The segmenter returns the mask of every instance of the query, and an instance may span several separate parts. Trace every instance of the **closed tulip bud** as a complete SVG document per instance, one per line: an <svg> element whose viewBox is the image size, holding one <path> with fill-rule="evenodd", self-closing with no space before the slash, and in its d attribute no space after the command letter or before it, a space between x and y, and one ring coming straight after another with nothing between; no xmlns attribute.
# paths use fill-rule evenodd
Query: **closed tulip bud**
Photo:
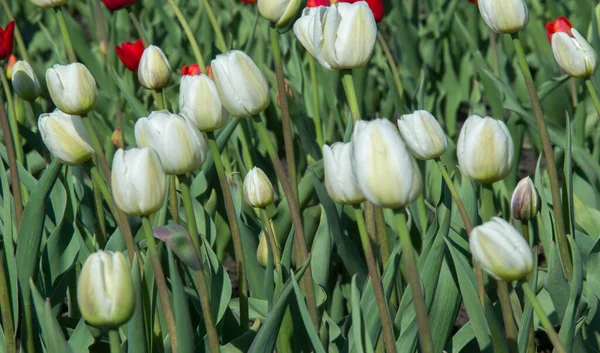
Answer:
<svg viewBox="0 0 600 353"><path fill-rule="evenodd" d="M598 69L598 58L595 50L576 29L571 28L570 33L566 32L557 32L552 35L552 47L555 59L560 67L568 74L573 77L582 78L591 76Z"/></svg>
<svg viewBox="0 0 600 353"><path fill-rule="evenodd" d="M6 66L6 76L7 78L12 80L13 68L17 61L17 59L15 55L13 54L11 54L8 59Z"/></svg>
<svg viewBox="0 0 600 353"><path fill-rule="evenodd" d="M158 47L150 44L144 51L140 60L138 68L138 79L140 84L147 89L152 90L156 90L164 88L168 86L171 78L171 68L167 59L163 51Z"/></svg>
<svg viewBox="0 0 600 353"><path fill-rule="evenodd" d="M177 115L164 110L152 112L147 118L139 118L135 125L135 134L136 142L139 147L149 147L155 150L159 155L165 173L171 175L178 175L187 173L200 168L205 160L208 146L205 136L188 120L178 115Z"/></svg>
<svg viewBox="0 0 600 353"><path fill-rule="evenodd" d="M489 275L498 280L510 281L519 280L531 272L533 264L533 254L527 243L519 232L509 223L503 219L494 216L492 220L474 228L470 234L469 243L471 252L473 257Z"/></svg>
<svg viewBox="0 0 600 353"><path fill-rule="evenodd" d="M16 61L13 67L11 82L15 92L22 100L33 101L40 95L41 89L39 81L31 66L25 61Z"/></svg>
<svg viewBox="0 0 600 353"><path fill-rule="evenodd" d="M56 109L53 113L43 114L38 118L38 127L43 141L48 149L61 163L73 166L81 164L89 160L95 155L95 151L91 144L90 138L86 130L81 117L76 115L68 115Z"/></svg>
<svg viewBox="0 0 600 353"><path fill-rule="evenodd" d="M422 160L430 160L441 156L447 150L447 139L443 130L435 118L428 112L424 110L418 110L411 114L402 115L398 122L399 131L411 154L415 157Z"/></svg>
<svg viewBox="0 0 600 353"><path fill-rule="evenodd" d="M325 176L325 184L330 197L336 202L343 204L358 204L364 201L365 197L359 187L352 165L352 143L345 143L337 142L330 146L326 145L323 146L323 157Z"/></svg>
<svg viewBox="0 0 600 353"><path fill-rule="evenodd" d="M512 167L514 154L514 147L512 138L504 122L488 117L483 118L474 114L466 120L460 132L457 147L457 155L459 164L462 172L469 178L475 181L487 184L491 184L504 178L509 174Z"/></svg>
<svg viewBox="0 0 600 353"><path fill-rule="evenodd" d="M379 207L390 208L404 207L413 201L420 195L422 188L421 174L414 160L408 151L398 131L388 119L377 119L372 121L358 121L355 126L352 137L353 158L352 162L354 172L360 188L366 199Z"/></svg>
<svg viewBox="0 0 600 353"><path fill-rule="evenodd" d="M47 85L50 96L56 107L65 113L75 115L83 115L89 112L94 108L97 98L97 88L95 79L85 65L78 63L73 63L66 65L55 65L46 71L46 77Z"/></svg>
<svg viewBox="0 0 600 353"><path fill-rule="evenodd" d="M285 28L292 22L295 20L300 10L302 10L303 0L258 0L257 3L258 9L260 14L275 25L276 28Z"/></svg>
<svg viewBox="0 0 600 353"><path fill-rule="evenodd" d="M256 255L257 261L261 267L265 268L267 265L268 260L268 256L270 251L266 237L264 232L261 232L259 238L259 244L258 246Z"/></svg>
<svg viewBox="0 0 600 353"><path fill-rule="evenodd" d="M222 103L225 108L232 116L240 118L248 117L261 113L269 104L269 95L267 82L260 70L248 55L236 49L225 54L218 55L211 63L211 67L215 83Z"/></svg>
<svg viewBox="0 0 600 353"><path fill-rule="evenodd" d="M135 293L128 263L122 253L98 251L88 256L82 268L77 287L77 301L82 315L88 324L100 328L114 329L128 322L133 314L135 307Z"/></svg>
<svg viewBox="0 0 600 353"><path fill-rule="evenodd" d="M527 221L534 218L539 210L540 206L540 198L531 178L527 177L520 180L515 189L512 195L511 202L511 211L514 218L523 221Z"/></svg>
<svg viewBox="0 0 600 353"><path fill-rule="evenodd" d="M246 203L252 207L263 208L273 203L274 197L274 191L273 186L264 172L259 167L254 167L249 171L244 180L243 185L243 192Z"/></svg>
<svg viewBox="0 0 600 353"><path fill-rule="evenodd" d="M494 32L507 34L517 32L526 27L529 19L528 9L524 0L479 0L478 3L479 10L485 22Z"/></svg>
<svg viewBox="0 0 600 353"><path fill-rule="evenodd" d="M201 74L202 75L191 76L187 75L182 77L180 85L180 93L179 100L180 114L194 123L200 131L209 132L218 129L224 125L227 121L228 116L221 102L215 83L208 76Z"/></svg>
<svg viewBox="0 0 600 353"><path fill-rule="evenodd" d="M113 158L111 177L113 189L113 195L116 205L126 213L130 215L147 216L159 210L162 206L165 199L166 185L166 176L159 157L153 149L149 148L135 148L126 151L122 149L117 150Z"/></svg>
<svg viewBox="0 0 600 353"><path fill-rule="evenodd" d="M40 8L45 9L57 7L61 6L67 3L69 1L67 0L31 0L34 5Z"/></svg>

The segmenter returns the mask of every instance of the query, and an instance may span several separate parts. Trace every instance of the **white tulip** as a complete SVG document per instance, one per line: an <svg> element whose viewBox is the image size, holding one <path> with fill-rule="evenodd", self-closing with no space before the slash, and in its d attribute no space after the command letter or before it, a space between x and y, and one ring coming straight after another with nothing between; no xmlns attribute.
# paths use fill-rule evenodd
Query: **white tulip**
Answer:
<svg viewBox="0 0 600 353"><path fill-rule="evenodd" d="M486 24L496 33L514 33L519 31L527 26L529 18L528 9L524 0L479 0L478 3L479 10Z"/></svg>
<svg viewBox="0 0 600 353"><path fill-rule="evenodd" d="M91 144L90 138L87 132L81 117L76 115L68 115L57 109L51 113L43 114L39 117L38 126L42 139L48 149L61 163L74 166L81 164L89 160L95 155L95 151Z"/></svg>
<svg viewBox="0 0 600 353"><path fill-rule="evenodd" d="M326 145L323 146L323 158L325 178L325 184L330 197L335 201L341 204L358 204L364 201L365 198L360 188L352 167L352 143L346 143L336 142L330 146Z"/></svg>
<svg viewBox="0 0 600 353"><path fill-rule="evenodd" d="M528 274L532 270L533 264L533 257L531 249L520 233L509 223L503 219L494 216L492 220L474 228L471 233L469 239L470 250L474 258L486 272L496 279L507 281L519 280Z"/></svg>
<svg viewBox="0 0 600 353"><path fill-rule="evenodd" d="M152 112L147 118L139 118L135 125L135 134L136 142L139 147L149 147L155 150L158 154L165 172L170 175L178 175L188 173L201 167L205 159L208 147L206 137L189 120L177 115L164 110Z"/></svg>
<svg viewBox="0 0 600 353"><path fill-rule="evenodd" d="M140 84L147 89L152 90L156 90L164 88L168 86L171 78L171 68L167 58L164 53L158 46L150 45L143 52L138 69L138 79Z"/></svg>
<svg viewBox="0 0 600 353"><path fill-rule="evenodd" d="M533 182L530 177L526 177L521 179L515 188L511 198L511 212L514 218L523 221L527 221L534 218L537 214L540 208L540 198Z"/></svg>
<svg viewBox="0 0 600 353"><path fill-rule="evenodd" d="M12 76L11 80L13 89L15 92L22 100L33 101L41 94L41 87L38 79L30 64L25 61L21 60L15 63L12 69Z"/></svg>
<svg viewBox="0 0 600 353"><path fill-rule="evenodd" d="M592 75L598 67L598 57L596 52L592 46L585 40L575 28L571 29L572 36L564 32L557 32L552 35L552 47L555 59L560 67L568 74L573 77L582 78Z"/></svg>
<svg viewBox="0 0 600 353"><path fill-rule="evenodd" d="M225 108L232 116L240 118L249 117L261 113L269 104L269 91L267 82L260 70L248 55L241 51L237 50L232 50L225 54L217 55L211 63L212 74L222 103Z"/></svg>
<svg viewBox="0 0 600 353"><path fill-rule="evenodd" d="M259 167L254 167L249 171L244 180L243 185L243 193L246 203L252 207L263 208L273 203L274 197L274 189L272 184L264 172Z"/></svg>
<svg viewBox="0 0 600 353"><path fill-rule="evenodd" d="M64 5L69 1L67 0L31 0L32 3L36 6L40 8L45 9L52 8Z"/></svg>
<svg viewBox="0 0 600 353"><path fill-rule="evenodd" d="M202 75L190 76L187 75L182 77L180 85L180 94L179 99L180 115L192 121L200 131L209 132L221 128L227 121L228 115L222 104L214 81L207 76L203 74Z"/></svg>
<svg viewBox="0 0 600 353"><path fill-rule="evenodd" d="M509 174L512 167L514 154L514 147L512 138L504 122L490 117L483 118L477 115L473 115L466 120L460 132L457 147L457 155L460 168L463 173L472 180L487 184L491 184L504 178Z"/></svg>
<svg viewBox="0 0 600 353"><path fill-rule="evenodd" d="M285 28L295 19L298 13L302 8L303 0L257 0L257 6L260 14L275 25L278 28Z"/></svg>
<svg viewBox="0 0 600 353"><path fill-rule="evenodd" d="M111 177L114 199L117 206L126 213L130 215L147 216L159 210L164 203L166 190L166 176L162 166L160 158L156 152L150 148L136 148L125 151L122 149L117 150L113 158Z"/></svg>
<svg viewBox="0 0 600 353"><path fill-rule="evenodd" d="M55 65L46 71L46 78L48 90L51 98L57 108L66 114L79 115L83 115L89 112L94 108L97 98L97 90L96 81L86 66L80 63L73 63L66 65Z"/></svg>
<svg viewBox="0 0 600 353"><path fill-rule="evenodd" d="M295 23L293 28L294 34L308 52L326 69L332 69L328 62L324 58L321 44L323 40L323 22L325 14L329 8L322 6L306 8L302 11L302 15Z"/></svg>
<svg viewBox="0 0 600 353"><path fill-rule="evenodd" d="M413 201L420 195L422 188L421 174L414 160L408 151L396 127L388 119L377 119L372 121L358 121L355 126L352 137L353 151L353 170L361 190L367 200L378 206L386 208L404 207Z"/></svg>
<svg viewBox="0 0 600 353"><path fill-rule="evenodd" d="M402 115L398 122L399 131L403 139L412 155L422 160L430 160L441 156L447 150L447 139L445 133L436 119L428 112L424 110L418 110L411 114Z"/></svg>

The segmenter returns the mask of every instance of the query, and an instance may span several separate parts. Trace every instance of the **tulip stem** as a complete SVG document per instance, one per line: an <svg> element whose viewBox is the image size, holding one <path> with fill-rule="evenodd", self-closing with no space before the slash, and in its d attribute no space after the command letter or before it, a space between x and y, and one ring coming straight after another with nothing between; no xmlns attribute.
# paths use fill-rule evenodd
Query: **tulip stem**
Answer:
<svg viewBox="0 0 600 353"><path fill-rule="evenodd" d="M480 216L482 223L485 222L490 221L494 215L493 194L493 189L492 184L482 184L480 191L480 199L482 202L481 207Z"/></svg>
<svg viewBox="0 0 600 353"><path fill-rule="evenodd" d="M359 203L358 205L353 206L354 208L356 219L362 244L373 289L381 321L384 345L387 353L395 353L396 351L394 334L391 317L389 311L386 301L384 290L378 270L367 229L365 224L365 220Z"/></svg>
<svg viewBox="0 0 600 353"><path fill-rule="evenodd" d="M586 86L593 101L595 109L598 115L600 116L600 101L598 97L597 92L591 80L587 78L586 82Z"/></svg>
<svg viewBox="0 0 600 353"><path fill-rule="evenodd" d="M201 71L205 71L205 63L199 47L197 42L195 38L185 17L180 10L173 0L167 0L167 1L173 10L178 20L186 35L191 46L196 60L200 67Z"/></svg>
<svg viewBox="0 0 600 353"><path fill-rule="evenodd" d="M304 230L298 203L294 198L293 188L288 179L283 166L274 147L271 142L265 125L258 117L255 124L261 140L265 145L270 158L272 162L277 176L282 186L289 208L295 233L294 238L294 247L296 254L296 269L300 268L304 262L306 262L309 256ZM317 331L319 330L318 322L318 318L311 264L309 263L303 276L304 289L306 293L308 310L313 324Z"/></svg>
<svg viewBox="0 0 600 353"><path fill-rule="evenodd" d="M271 253L273 257L273 260L275 268L278 268L280 264L280 259L281 259L279 246L274 233L274 229L271 221L266 210L262 208L260 211L262 219L263 224L265 228L265 232L267 236Z"/></svg>
<svg viewBox="0 0 600 353"><path fill-rule="evenodd" d="M4 102L0 94L0 124L5 141L5 145L8 157L9 170L10 174L15 210L15 218L17 231L19 228L23 211L23 207L20 181L18 173L18 167L12 135L9 122L4 107Z"/></svg>
<svg viewBox="0 0 600 353"><path fill-rule="evenodd" d="M509 290L507 282L498 279L497 284L497 291L501 307L501 310L505 329L508 346L510 352L518 352L518 334L516 324L514 318L510 299Z"/></svg>
<svg viewBox="0 0 600 353"><path fill-rule="evenodd" d="M277 90L279 99L283 132L285 152L286 153L287 171L290 183L293 189L294 200L298 200L298 184L295 157L292 128L288 105L287 94L285 87L285 81L278 35L276 28L270 27L270 37L274 60L277 84Z"/></svg>
<svg viewBox="0 0 600 353"><path fill-rule="evenodd" d="M396 63L387 43L381 32L377 31L377 40L383 51L392 74L398 95L399 101L398 99L397 106L400 110L402 107L403 96L404 90L400 77Z"/></svg>
<svg viewBox="0 0 600 353"><path fill-rule="evenodd" d="M103 205L103 201L101 193L98 183L95 179L92 178L92 188L94 199L94 204L97 218L96 220L98 229L97 242L100 249L103 249L106 244L107 240L106 222L105 219Z"/></svg>
<svg viewBox="0 0 600 353"><path fill-rule="evenodd" d="M77 58L75 54L71 40L65 20L64 16L63 11L66 11L62 8L56 8L56 15L58 23L65 45L67 53L68 58L70 63L73 63L77 62Z"/></svg>
<svg viewBox="0 0 600 353"><path fill-rule="evenodd" d="M552 146L541 106L523 48L517 33L511 35L519 62L525 81L528 90L542 143L543 153L546 159L548 172L550 179L551 192L555 222L556 238L565 275L568 281L572 281L573 267L569 250L569 245L566 237L559 182L556 164L553 153Z"/></svg>
<svg viewBox="0 0 600 353"><path fill-rule="evenodd" d="M343 70L342 73L343 74L342 81L344 89L348 102L353 120L355 123L361 119L360 111L353 78L351 70Z"/></svg>
<svg viewBox="0 0 600 353"><path fill-rule="evenodd" d="M136 15L133 11L129 11L129 16L132 23L137 32L145 47L147 47L149 43L144 32L138 19Z"/></svg>
<svg viewBox="0 0 600 353"><path fill-rule="evenodd" d="M320 148L326 143L323 136L323 129L321 116L320 112L318 79L317 77L315 60L313 56L309 54L307 54L311 79L311 86L313 103L314 115L314 120L316 135L316 140Z"/></svg>
<svg viewBox="0 0 600 353"><path fill-rule="evenodd" d="M178 351L177 346L177 339L174 315L169 298L165 276L159 259L151 223L148 217L142 217L142 223L146 240L148 244L148 254L151 259L156 285L159 296L160 303L167 325L167 333L168 331L172 352L175 353Z"/></svg>
<svg viewBox="0 0 600 353"><path fill-rule="evenodd" d="M540 322L544 328L550 340L554 346L555 350L559 353L566 353L565 348L550 321L544 312L541 305L537 299L536 295L530 286L528 282L522 282L522 288L537 315Z"/></svg>
<svg viewBox="0 0 600 353"><path fill-rule="evenodd" d="M227 50L227 46L222 32L219 26L217 19L214 14L211 6L209 0L202 0L204 8L215 33L217 44L218 49L224 54Z"/></svg>
<svg viewBox="0 0 600 353"><path fill-rule="evenodd" d="M239 282L240 323L243 332L247 331L249 327L248 294L247 288L244 256L243 249L237 216L227 176L224 170L220 152L217 143L215 136L213 132L208 132L208 141L213 157L219 180L225 204L226 211L232 235L232 240L234 248L234 254L237 266Z"/></svg>
<svg viewBox="0 0 600 353"><path fill-rule="evenodd" d="M120 353L120 340L119 336L118 329L110 329L108 333L109 337L110 347L110 353Z"/></svg>
<svg viewBox="0 0 600 353"><path fill-rule="evenodd" d="M4 330L5 344L7 353L16 353L16 343L14 335L14 326L10 300L8 289L8 283L6 278L6 274L4 266L4 262L5 258L4 254L4 250L0 250L0 308L2 320L2 326Z"/></svg>
<svg viewBox="0 0 600 353"><path fill-rule="evenodd" d="M178 210L179 206L178 207L177 190L177 176L173 175L169 175L169 204L170 212L172 216L174 223L179 224L180 222L179 214Z"/></svg>
<svg viewBox="0 0 600 353"><path fill-rule="evenodd" d="M11 129L13 136L16 155L17 160L21 165L25 166L25 162L21 140L21 138L18 127L18 122L13 97L11 91L11 87L5 74L5 70L0 70L0 78L7 98L8 114Z"/></svg>

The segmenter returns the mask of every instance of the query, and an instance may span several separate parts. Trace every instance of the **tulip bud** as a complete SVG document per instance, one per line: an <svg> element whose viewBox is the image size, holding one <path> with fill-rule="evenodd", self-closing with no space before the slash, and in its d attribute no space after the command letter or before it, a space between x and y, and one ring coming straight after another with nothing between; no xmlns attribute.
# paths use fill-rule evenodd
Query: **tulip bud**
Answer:
<svg viewBox="0 0 600 353"><path fill-rule="evenodd" d="M67 0L31 0L34 5L40 8L45 9L57 7L61 6L67 3L69 1Z"/></svg>
<svg viewBox="0 0 600 353"><path fill-rule="evenodd" d="M523 221L527 221L534 218L539 210L540 206L540 198L531 178L527 177L520 180L515 189L512 195L511 202L511 212L514 218Z"/></svg>
<svg viewBox="0 0 600 353"><path fill-rule="evenodd" d="M130 5L135 4L137 0L102 0L102 1L110 11L116 11L124 8Z"/></svg>
<svg viewBox="0 0 600 353"><path fill-rule="evenodd" d="M298 14L302 9L303 0L258 0L257 3L259 13L268 20L275 24L275 28L285 28L292 22L295 20Z"/></svg>
<svg viewBox="0 0 600 353"><path fill-rule="evenodd" d="M528 9L524 0L479 0L478 3L479 10L485 22L494 32L508 34L517 32L526 27L529 19Z"/></svg>
<svg viewBox="0 0 600 353"><path fill-rule="evenodd" d="M179 259L182 262L195 271L203 269L200 263L194 246L189 234L188 230L180 225L173 223L165 226L152 228L154 237L163 241L167 244Z"/></svg>
<svg viewBox="0 0 600 353"><path fill-rule="evenodd" d="M194 123L200 131L209 132L221 128L227 121L228 115L221 102L215 83L207 76L202 74L194 76L183 76L180 85L180 93L179 100L180 114Z"/></svg>
<svg viewBox="0 0 600 353"><path fill-rule="evenodd" d="M158 46L150 45L143 52L138 68L138 79L140 84L147 89L156 90L164 88L169 85L171 74L171 68L167 59L163 51Z"/></svg>
<svg viewBox="0 0 600 353"><path fill-rule="evenodd" d="M153 149L158 153L163 167L166 174L173 175L178 175L187 173L200 168L205 159L208 147L206 138L191 122L180 116L164 110L152 112L148 118L139 118L135 125L135 134L136 142L139 147L149 147Z"/></svg>
<svg viewBox="0 0 600 353"><path fill-rule="evenodd" d="M266 237L264 232L261 232L259 236L259 242L256 255L257 261L261 267L266 268L268 260L268 256L270 251Z"/></svg>
<svg viewBox="0 0 600 353"><path fill-rule="evenodd" d="M13 68L17 60L16 56L13 54L11 54L8 59L6 67L6 76L7 78L12 80Z"/></svg>
<svg viewBox="0 0 600 353"><path fill-rule="evenodd" d="M116 328L128 322L133 314L135 307L135 293L128 263L122 253L98 251L88 256L82 268L77 287L77 300L82 315L88 324L99 328Z"/></svg>
<svg viewBox="0 0 600 353"><path fill-rule="evenodd" d="M66 114L79 115L83 115L89 112L94 108L97 98L97 88L95 79L85 65L78 63L73 63L66 65L55 65L46 71L46 78L48 90L52 100L57 108Z"/></svg>
<svg viewBox="0 0 600 353"><path fill-rule="evenodd" d="M13 67L12 78L11 80L14 91L22 100L33 101L39 96L41 91L40 84L36 75L31 66L25 61L16 61Z"/></svg>
<svg viewBox="0 0 600 353"><path fill-rule="evenodd" d="M332 69L330 65L325 59L323 55L323 34L324 18L329 7L321 6L315 7L308 7L304 9L301 16L294 24L293 28L294 34L308 52L325 68L330 70Z"/></svg>
<svg viewBox="0 0 600 353"><path fill-rule="evenodd" d="M520 233L509 223L503 219L494 216L492 220L474 228L471 233L469 239L470 249L473 257L489 275L499 280L509 281L518 280L527 275L532 270L533 262L533 257L531 249Z"/></svg>
<svg viewBox="0 0 600 353"><path fill-rule="evenodd" d="M598 67L598 58L595 50L576 29L571 28L571 34L564 32L557 32L552 35L552 47L555 59L560 67L568 74L573 77L582 78L591 76L595 72Z"/></svg>
<svg viewBox="0 0 600 353"><path fill-rule="evenodd" d="M418 110L411 114L402 115L398 122L399 131L411 154L415 157L422 160L427 160L434 159L441 156L447 150L447 139L443 130L435 118L428 112L424 110Z"/></svg>
<svg viewBox="0 0 600 353"><path fill-rule="evenodd" d="M222 103L225 108L232 116L240 118L249 117L264 111L269 104L269 95L267 82L260 70L248 55L238 50L234 50L224 54L217 55L215 59L211 61L211 66L216 86Z"/></svg>
<svg viewBox="0 0 600 353"><path fill-rule="evenodd" d="M514 154L514 147L512 138L504 122L488 117L483 118L477 115L473 115L466 120L460 132L457 147L457 154L458 160L461 170L468 178L482 183L491 184L504 178L509 174L512 167Z"/></svg>
<svg viewBox="0 0 600 353"><path fill-rule="evenodd" d="M359 187L352 165L352 143L343 143L337 142L330 146L326 145L323 146L323 157L325 176L325 184L330 197L336 202L343 204L358 204L364 201L365 197Z"/></svg>
<svg viewBox="0 0 600 353"><path fill-rule="evenodd" d="M61 163L74 166L81 164L89 160L95 155L95 151L91 144L90 138L86 130L81 117L76 115L68 115L57 109L53 113L43 114L39 117L38 126L42 139L48 149Z"/></svg>
<svg viewBox="0 0 600 353"><path fill-rule="evenodd" d="M414 160L407 150L398 131L388 119L377 119L370 121L358 121L355 126L352 137L353 158L352 162L354 173L360 188L366 199L379 207L390 208L404 207L413 201L420 195L422 188L421 174Z"/></svg>
<svg viewBox="0 0 600 353"><path fill-rule="evenodd" d="M152 148L135 148L126 151L122 149L117 150L113 158L111 177L113 189L113 195L116 205L127 214L132 215L144 216L149 215L159 210L164 203L166 190L166 176L161 164L158 154Z"/></svg>
<svg viewBox="0 0 600 353"><path fill-rule="evenodd" d="M13 20L8 23L4 29L0 26L0 60L9 59L12 53L14 42L14 38L15 20Z"/></svg>
<svg viewBox="0 0 600 353"><path fill-rule="evenodd" d="M561 16L554 21L546 23L546 34L549 42L552 42L552 37L554 33L560 32L564 32L572 35L571 31L572 25L567 17Z"/></svg>
<svg viewBox="0 0 600 353"><path fill-rule="evenodd" d="M243 192L246 203L252 207L263 208L273 203L274 197L274 191L273 186L264 172L259 167L254 167L249 171L244 180L243 185Z"/></svg>
<svg viewBox="0 0 600 353"><path fill-rule="evenodd" d="M121 47L115 45L115 50L122 63L131 71L137 71L138 69L141 58L145 49L142 39L138 39L135 43L133 42L126 42L122 43Z"/></svg>

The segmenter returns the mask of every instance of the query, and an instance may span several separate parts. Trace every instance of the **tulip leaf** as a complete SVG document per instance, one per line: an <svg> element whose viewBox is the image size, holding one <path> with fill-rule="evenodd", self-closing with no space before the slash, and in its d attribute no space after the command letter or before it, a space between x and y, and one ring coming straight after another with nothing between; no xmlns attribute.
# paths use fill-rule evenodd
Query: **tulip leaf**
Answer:
<svg viewBox="0 0 600 353"><path fill-rule="evenodd" d="M68 343L74 352L84 352L89 351L89 347L93 344L95 340L93 336L85 322L85 321L82 317L78 323L75 329L71 334L69 338Z"/></svg>
<svg viewBox="0 0 600 353"><path fill-rule="evenodd" d="M57 352L72 353L74 352L71 347L66 341L60 326L52 311L49 300L44 300L38 291L32 279L30 281L31 293L40 326L41 326L42 336L48 352Z"/></svg>
<svg viewBox="0 0 600 353"><path fill-rule="evenodd" d="M307 306L305 302L305 298L300 289L299 285L293 272L292 271L291 276L292 284L294 291L297 303L305 329L306 329L313 348L316 353L325 353L325 350L320 341L317 331L312 322Z"/></svg>
<svg viewBox="0 0 600 353"><path fill-rule="evenodd" d="M224 346L221 347L221 353L246 353L255 338L260 327L260 321L256 320L249 330L244 333Z"/></svg>
<svg viewBox="0 0 600 353"><path fill-rule="evenodd" d="M118 87L120 92L122 93L133 111L136 117L144 117L148 116L148 112L135 96L131 93L129 88L125 83L121 77L116 73L115 69L111 66L109 69L111 75L114 81Z"/></svg>
<svg viewBox="0 0 600 353"><path fill-rule="evenodd" d="M137 254L132 261L133 265L131 271L131 275L135 297L135 307L133 315L127 324L127 335L128 353L144 353L147 351L146 346L146 325L144 317L143 288L140 267L138 264Z"/></svg>
<svg viewBox="0 0 600 353"><path fill-rule="evenodd" d="M332 246L332 240L324 207L321 204L320 209L320 222L312 244L312 259L311 267L314 281L322 287L327 287L329 276Z"/></svg>
<svg viewBox="0 0 600 353"><path fill-rule="evenodd" d="M167 248L168 252L168 256L169 270L172 294L171 301L172 301L173 313L175 317L175 323L177 328L176 332L178 345L177 351L181 353L192 353L195 351L194 342L194 332L188 303L188 299L185 293L183 284L171 248Z"/></svg>

